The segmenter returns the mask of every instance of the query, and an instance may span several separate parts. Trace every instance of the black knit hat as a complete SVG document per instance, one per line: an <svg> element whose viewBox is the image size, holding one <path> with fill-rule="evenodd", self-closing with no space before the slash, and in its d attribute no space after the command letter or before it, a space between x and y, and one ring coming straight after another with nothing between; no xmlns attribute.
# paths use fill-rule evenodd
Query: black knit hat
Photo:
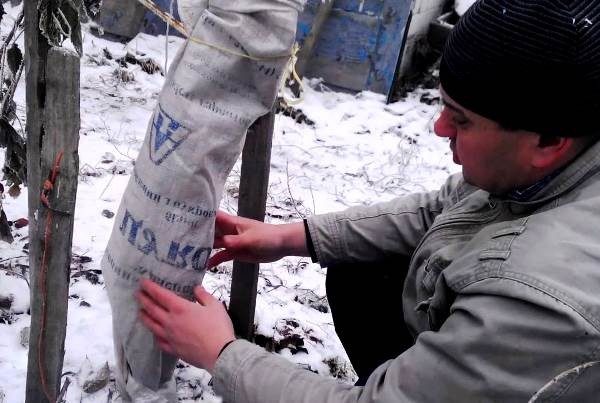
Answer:
<svg viewBox="0 0 600 403"><path fill-rule="evenodd" d="M506 128L528 130L542 134L572 137L600 133L600 0L480 0L473 5L461 19L452 32L444 50L440 70L441 85L447 94L463 107L499 123Z"/></svg>

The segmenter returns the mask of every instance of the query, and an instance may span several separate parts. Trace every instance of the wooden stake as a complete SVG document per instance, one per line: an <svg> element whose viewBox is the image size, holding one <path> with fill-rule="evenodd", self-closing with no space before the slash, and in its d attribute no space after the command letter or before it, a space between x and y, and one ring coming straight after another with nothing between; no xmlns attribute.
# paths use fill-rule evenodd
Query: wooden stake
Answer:
<svg viewBox="0 0 600 403"><path fill-rule="evenodd" d="M34 33L31 7L38 2L26 0L27 81L28 182L29 190L31 309L31 324L26 393L26 403L55 402L60 386L64 353L67 317L68 295L75 204L79 169L78 150L80 121L79 104L80 61L77 53L61 48L48 49L44 38L40 38L36 23ZM57 165L61 165L52 188L42 186ZM42 188L47 190L49 208L41 204ZM56 157L62 154L62 159Z"/></svg>
<svg viewBox="0 0 600 403"><path fill-rule="evenodd" d="M270 169L270 160L274 122L274 111L258 119L249 130L247 136L242 156L242 161L238 210L238 216L264 221ZM254 319L256 299L259 265L234 261L229 312L233 322L236 335L250 340L254 337Z"/></svg>

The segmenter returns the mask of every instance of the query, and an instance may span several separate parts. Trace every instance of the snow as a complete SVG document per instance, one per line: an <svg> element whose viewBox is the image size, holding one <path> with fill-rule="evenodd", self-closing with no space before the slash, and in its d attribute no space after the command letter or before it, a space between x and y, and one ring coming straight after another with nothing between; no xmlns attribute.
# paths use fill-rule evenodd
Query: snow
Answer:
<svg viewBox="0 0 600 403"><path fill-rule="evenodd" d="M411 192L435 189L458 167L451 163L447 141L432 135L432 122L439 107L436 102L438 91L418 89L397 103L386 105L384 96L367 92L354 95L331 91L317 79L304 80L305 97L298 107L315 123L314 127L296 122L291 118L278 115L275 126L266 219L270 222L288 222L312 214L340 210L349 206L383 201ZM152 58L163 67L165 63L165 38L140 34L126 45L86 33L84 39L84 56L81 61L81 96L80 181L78 190L73 247L74 256L91 258L90 262L75 261L72 266L66 348L63 371L72 380L66 396L67 402L95 402L120 401L114 385L114 362L111 331L111 313L101 275L96 273L114 221L101 213L105 210L115 213L129 177L164 79L161 74L145 74L139 66L128 66L136 81L124 82L114 73L120 68L115 60L128 52ZM337 375L342 382L352 382L355 376L335 332L325 297L325 269L307 259L285 258L278 262L261 266L256 307L257 333L276 343L293 334L304 340L303 348L285 348L279 353L299 365L327 376ZM14 244L0 243L0 296L14 295L11 308L0 312L0 402L20 402L24 400L28 349L21 344L22 330L28 326L29 288L23 276L27 261L23 247L28 241L26 227L14 231ZM218 401L209 385L210 376L205 372L182 363L176 371L180 401ZM218 297L228 302L232 268L229 262L206 274L204 286ZM227 181L221 209L236 212L240 170L239 160ZM27 217L27 191L16 198L4 197L4 208L9 220ZM111 383L94 393L85 393L81 387L89 377L99 373L107 362L111 373ZM15 94L20 122L25 125L24 82ZM170 36L168 56L171 61L183 40ZM6 32L8 21L17 16L19 9L5 5L9 14L3 21L2 32ZM419 101L423 98L435 101L432 106Z"/></svg>
<svg viewBox="0 0 600 403"><path fill-rule="evenodd" d="M475 0L455 0L455 9L458 15L461 16L477 1Z"/></svg>

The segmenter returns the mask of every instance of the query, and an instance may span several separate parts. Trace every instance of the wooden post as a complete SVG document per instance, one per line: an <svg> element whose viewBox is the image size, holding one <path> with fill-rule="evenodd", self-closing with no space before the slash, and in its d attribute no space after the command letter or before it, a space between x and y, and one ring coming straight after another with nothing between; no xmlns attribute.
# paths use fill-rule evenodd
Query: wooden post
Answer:
<svg viewBox="0 0 600 403"><path fill-rule="evenodd" d="M242 156L242 161L239 196L238 211L239 216L250 218L263 221L266 210L266 202L270 168L270 160L274 122L274 111L258 119L249 129ZM254 332L254 318L256 299L259 265L257 264L234 261L229 312L233 322L236 335L248 340L252 339Z"/></svg>
<svg viewBox="0 0 600 403"><path fill-rule="evenodd" d="M75 204L79 169L78 148L80 123L79 104L80 61L77 53L61 48L48 49L44 39L38 35L37 29L26 31L28 56L27 67L27 113L30 244L31 324L26 393L26 403L43 402L54 403L60 389L66 331L69 281ZM42 185L54 168L59 155L63 156L53 188L47 192L49 208L41 203ZM26 8L36 4L37 0L26 0ZM26 17L26 28L31 28L32 20ZM45 57L42 62L37 57Z"/></svg>
<svg viewBox="0 0 600 403"><path fill-rule="evenodd" d="M39 318L41 309L39 299L36 304L36 296L34 288L36 273L39 268L42 252L38 237L40 222L37 218L40 204L41 180L40 160L41 152L41 141L43 134L43 123L42 119L45 100L45 69L49 47L39 30L39 13L37 8L38 0L24 0L25 46L25 60L27 116L26 122L27 142L27 153L29 230L30 242L29 246L31 306L32 324L30 332L31 343L36 344L35 337L39 336L39 329L35 329L33 317ZM36 397L45 402L48 401L39 389L39 374L29 374L29 369L33 370L37 363L36 352L30 349L29 354L26 393L27 402L34 402ZM34 238L35 236L36 242L31 242Z"/></svg>

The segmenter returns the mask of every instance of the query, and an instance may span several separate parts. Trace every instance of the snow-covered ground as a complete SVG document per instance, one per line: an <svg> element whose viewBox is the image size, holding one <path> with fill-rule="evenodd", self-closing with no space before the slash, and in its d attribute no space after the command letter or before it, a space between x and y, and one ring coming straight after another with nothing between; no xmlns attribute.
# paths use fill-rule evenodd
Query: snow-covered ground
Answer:
<svg viewBox="0 0 600 403"><path fill-rule="evenodd" d="M278 115L276 120L266 221L284 222L310 215L343 209L349 206L387 200L410 192L430 190L439 186L450 172L459 170L452 164L447 142L434 136L431 130L434 116L438 109L437 91L417 90L397 103L385 105L384 96L366 92L351 95L331 91L317 80L305 81L306 92L303 102L298 106L315 125L297 123L291 118ZM112 375L114 363L111 332L111 313L100 270L100 261L113 224L105 210L116 212L164 79L160 74L146 74L137 64L126 67L135 80L128 82L115 59L128 53L152 58L163 66L165 59L165 37L139 36L127 44L109 41L87 33L84 42L85 54L81 61L81 96L80 181L78 190L73 251L76 257L87 257L74 261L71 281L64 375L72 380L65 399L69 402L98 402L119 401ZM278 346L290 345L279 353L299 365L327 376L337 376L343 382L353 382L354 375L335 333L325 297L325 270L307 259L288 258L261 267L256 308L257 331L262 340ZM14 230L15 242L10 245L0 241L0 296L14 296L11 309L0 309L0 403L24 401L27 358L27 345L23 337L31 320L28 314L29 290L26 280L27 257L22 247L28 242L26 228ZM176 371L180 401L215 401L207 373L182 363ZM224 264L205 276L204 286L226 302L230 296L231 264ZM227 182L221 208L230 212L236 212L240 166L238 161ZM27 216L27 191L15 199L5 195L4 208L10 221ZM95 393L84 392L83 383L99 374L108 362L111 381ZM16 94L19 120L25 126L24 86L22 82ZM182 42L180 38L168 38L169 58L173 58ZM16 17L18 10L13 7L3 21L2 34L6 33L9 20Z"/></svg>
<svg viewBox="0 0 600 403"><path fill-rule="evenodd" d="M476 1L477 0L456 0L455 3L455 9L458 15L462 16Z"/></svg>

